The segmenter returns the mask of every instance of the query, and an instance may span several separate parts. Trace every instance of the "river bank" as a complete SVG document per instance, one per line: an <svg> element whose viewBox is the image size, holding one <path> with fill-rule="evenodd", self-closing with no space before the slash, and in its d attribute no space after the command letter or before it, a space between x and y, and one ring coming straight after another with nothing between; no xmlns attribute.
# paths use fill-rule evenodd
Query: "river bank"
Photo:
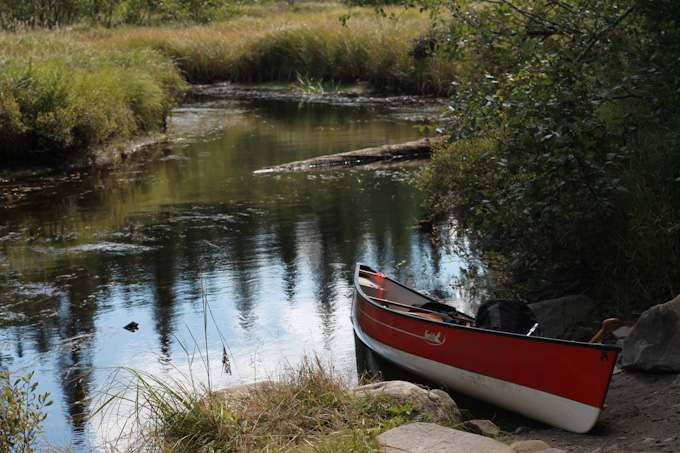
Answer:
<svg viewBox="0 0 680 453"><path fill-rule="evenodd" d="M618 371L612 378L609 391L599 420L594 429L586 434L576 434L540 425L525 419L509 419L503 428L514 433L518 440L538 439L547 442L551 447L570 452L582 453L601 452L680 452L680 436L677 429L680 424L680 375L669 373L658 374L624 371Z"/></svg>
<svg viewBox="0 0 680 453"><path fill-rule="evenodd" d="M267 441L281 451L296 451L307 448L319 450L332 447L345 451L383 451L382 433L404 425L424 422L448 428L487 435L522 452L539 450L523 450L518 446L538 443L529 441L542 441L556 452L592 453L613 452L680 452L680 437L676 431L680 419L680 375L639 373L618 370L612 379L610 391L599 420L593 429L585 434L577 434L550 427L496 407L472 401L461 395L452 394L453 399L439 390L429 390L403 381L379 382L353 389L348 387L329 370L317 367L318 363L295 371L279 382L270 381L224 389L214 392L215 399L205 398L185 415L181 425L161 426L160 433L167 435L166 442L181 441L182 448L204 449L219 444L228 445L236 451L255 451ZM388 451L412 451L408 446L390 442ZM238 433L238 425L253 419L250 433ZM231 415L226 419L214 415L226 409ZM447 430L439 430L442 444L446 442ZM201 419L200 432L190 431ZM310 417L320 422L311 424L304 422ZM437 443L437 438L427 441Z"/></svg>
<svg viewBox="0 0 680 453"><path fill-rule="evenodd" d="M163 130L170 110L177 104L188 84L213 83L221 81L295 83L300 89L315 93L338 90L341 85L362 83L383 93L431 95L444 94L457 73L456 64L432 59L418 61L410 53L414 39L426 33L429 22L428 14L411 11L402 14L398 23L384 20L370 8L354 8L351 21L343 25L339 18L347 13L347 5L331 3L306 3L302 5L269 5L244 7L237 16L224 22L195 26L117 27L113 29L86 27L60 30L30 29L14 32L0 32L0 49L8 56L8 63L1 68L3 98L0 104L0 154L3 160L57 166L78 160L102 147Z"/></svg>

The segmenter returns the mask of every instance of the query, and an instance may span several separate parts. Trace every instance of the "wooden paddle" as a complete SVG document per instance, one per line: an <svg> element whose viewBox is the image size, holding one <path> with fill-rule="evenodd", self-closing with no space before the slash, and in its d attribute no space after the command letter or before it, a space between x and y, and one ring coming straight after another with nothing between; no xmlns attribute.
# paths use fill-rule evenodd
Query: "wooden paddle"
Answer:
<svg viewBox="0 0 680 453"><path fill-rule="evenodd" d="M615 327L620 324L620 320L617 318L609 318L604 320L602 324L602 328L600 330L588 343L596 343L599 341Z"/></svg>
<svg viewBox="0 0 680 453"><path fill-rule="evenodd" d="M369 298L381 304L386 305L392 305L412 310L417 311L424 314L431 314L436 316L440 318L444 316L466 323L468 325L475 321L474 319L453 315L450 313L445 313L411 305L401 303L389 300L371 296Z"/></svg>

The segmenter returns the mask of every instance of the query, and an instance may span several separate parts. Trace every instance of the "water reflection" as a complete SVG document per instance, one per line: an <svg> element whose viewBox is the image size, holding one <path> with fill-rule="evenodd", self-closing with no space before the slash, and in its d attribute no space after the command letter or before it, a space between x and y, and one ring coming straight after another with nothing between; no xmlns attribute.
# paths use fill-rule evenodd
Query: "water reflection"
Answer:
<svg viewBox="0 0 680 453"><path fill-rule="evenodd" d="M413 222L422 217L417 191L406 182L416 168L358 169L307 173L253 174L259 168L318 155L416 139L421 135L413 126L426 114L437 113L402 100L357 103L293 100L283 97L268 101L246 92L207 91L175 112L169 123L170 142L164 158L133 164L118 170L49 177L3 184L0 190L10 202L0 214L0 368L19 373L35 369L40 392L50 391L55 400L46 422L47 438L54 442L70 441L75 450L86 451L107 436L107 422L93 412L111 368L123 366L173 377L210 354L210 369L191 371L198 380L210 373L215 386L230 385L272 377L286 363L295 365L303 353L315 353L350 377L355 372L354 341L349 317L352 274L356 261L377 266L405 283L453 297L448 279L457 272L458 261L433 249L428 236L416 233ZM226 341L234 375L228 375L221 369L222 338ZM140 328L133 333L122 328L133 320ZM210 303L210 319L207 323L203 303Z"/></svg>

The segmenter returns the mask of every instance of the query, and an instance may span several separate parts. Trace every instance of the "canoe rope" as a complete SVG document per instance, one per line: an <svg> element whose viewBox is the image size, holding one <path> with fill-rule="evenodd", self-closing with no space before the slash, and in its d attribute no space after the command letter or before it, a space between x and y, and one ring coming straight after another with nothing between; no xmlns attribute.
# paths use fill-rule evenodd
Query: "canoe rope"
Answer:
<svg viewBox="0 0 680 453"><path fill-rule="evenodd" d="M376 273L375 275L377 286L378 284L379 292L379 296L382 300L383 294L383 289L380 283L380 281L382 278L386 278L387 275L384 273Z"/></svg>

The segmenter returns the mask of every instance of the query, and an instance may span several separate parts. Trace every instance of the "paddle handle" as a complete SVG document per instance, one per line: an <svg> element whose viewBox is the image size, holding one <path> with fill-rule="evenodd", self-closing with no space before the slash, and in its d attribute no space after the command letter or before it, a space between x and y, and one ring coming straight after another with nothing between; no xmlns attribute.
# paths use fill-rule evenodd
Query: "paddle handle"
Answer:
<svg viewBox="0 0 680 453"><path fill-rule="evenodd" d="M599 341L615 327L621 322L618 318L609 318L603 321L602 327L597 333L588 343L596 343Z"/></svg>

